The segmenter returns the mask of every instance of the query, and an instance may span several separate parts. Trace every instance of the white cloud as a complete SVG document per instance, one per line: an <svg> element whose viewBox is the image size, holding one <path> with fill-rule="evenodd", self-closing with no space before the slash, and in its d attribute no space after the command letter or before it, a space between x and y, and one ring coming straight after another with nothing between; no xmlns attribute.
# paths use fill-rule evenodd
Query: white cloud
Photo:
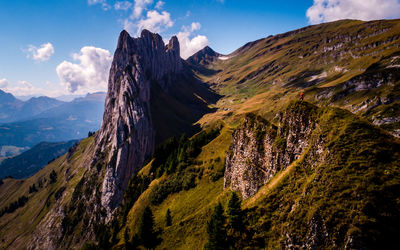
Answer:
<svg viewBox="0 0 400 250"><path fill-rule="evenodd" d="M190 29L187 27L183 27L182 31L177 34L178 39L180 44L180 48L181 58L186 59L209 44L208 38L207 37L202 35L198 35L192 38L191 39L193 31L199 30L201 28L201 24L196 22L192 23Z"/></svg>
<svg viewBox="0 0 400 250"><path fill-rule="evenodd" d="M109 51L104 49L90 46L86 46L81 49L79 54L73 54L72 59L79 62L75 63L64 61L58 65L56 69L61 85L65 87L69 92L79 94L84 94L88 92L103 91L107 91L107 83L112 57Z"/></svg>
<svg viewBox="0 0 400 250"><path fill-rule="evenodd" d="M153 3L153 0L135 0L133 12L131 16L132 19L139 18L144 10L148 7L147 6Z"/></svg>
<svg viewBox="0 0 400 250"><path fill-rule="evenodd" d="M357 19L366 21L369 20L392 18L396 18L400 17L400 5L399 0L314 0L313 5L307 10L306 15L312 25L313 24L338 20L343 19Z"/></svg>
<svg viewBox="0 0 400 250"><path fill-rule="evenodd" d="M201 29L201 24L198 22L193 22L191 25L191 30L194 31Z"/></svg>
<svg viewBox="0 0 400 250"><path fill-rule="evenodd" d="M88 0L88 4L91 5L99 4L101 5L103 10L108 10L112 7L109 4L108 5L106 0Z"/></svg>
<svg viewBox="0 0 400 250"><path fill-rule="evenodd" d="M32 45L29 45L28 52L30 52L30 56L29 54L28 57L32 57L34 60L39 61L46 61L50 59L50 58L54 53L54 49L53 45L49 42L44 44L43 44L38 48Z"/></svg>
<svg viewBox="0 0 400 250"><path fill-rule="evenodd" d="M125 19L123 24L124 26L124 30L128 31L128 33L133 34L139 33L137 31L137 25L133 22L128 19Z"/></svg>
<svg viewBox="0 0 400 250"><path fill-rule="evenodd" d="M6 88L8 85L8 83L7 79L3 78L4 79L0 79L0 88Z"/></svg>
<svg viewBox="0 0 400 250"><path fill-rule="evenodd" d="M131 2L127 1L117 1L114 5L115 10L129 10L127 9L131 8L132 4Z"/></svg>
<svg viewBox="0 0 400 250"><path fill-rule="evenodd" d="M155 6L155 8L161 10L165 4L166 3L162 1L158 1Z"/></svg>
<svg viewBox="0 0 400 250"><path fill-rule="evenodd" d="M171 20L170 13L163 11L160 13L155 10L151 10L153 11L148 11L145 19L140 19L137 25L137 33L139 34L141 30L146 29L147 29L152 32L158 33L164 30L173 26L174 22Z"/></svg>

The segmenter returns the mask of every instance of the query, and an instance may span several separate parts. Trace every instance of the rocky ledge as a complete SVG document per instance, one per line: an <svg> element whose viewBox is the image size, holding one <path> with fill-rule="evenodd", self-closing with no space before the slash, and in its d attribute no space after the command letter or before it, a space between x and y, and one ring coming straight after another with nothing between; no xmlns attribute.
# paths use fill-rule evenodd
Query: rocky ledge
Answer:
<svg viewBox="0 0 400 250"><path fill-rule="evenodd" d="M253 114L246 115L244 123L234 131L231 150L227 153L224 178L224 188L230 188L234 191L240 191L244 200L256 194L258 190L274 176L278 172L285 169L294 161L300 157L304 151L309 146L311 135L317 126L315 118L317 110L314 106L305 102L299 102L291 105L279 118L279 126L275 126L262 118ZM317 147L317 153L323 151Z"/></svg>

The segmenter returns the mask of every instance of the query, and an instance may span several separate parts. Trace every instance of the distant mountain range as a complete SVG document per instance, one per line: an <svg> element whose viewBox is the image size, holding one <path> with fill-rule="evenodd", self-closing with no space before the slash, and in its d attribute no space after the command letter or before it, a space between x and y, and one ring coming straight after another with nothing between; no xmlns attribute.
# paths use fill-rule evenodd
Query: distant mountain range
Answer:
<svg viewBox="0 0 400 250"><path fill-rule="evenodd" d="M86 136L89 131L96 131L100 126L104 108L105 93L100 92L86 95L85 97L77 98L70 102L64 102L48 97L42 97L32 98L25 102L19 100L10 94L0 91L0 146L9 145L21 147L27 146L31 147L36 144L43 141L56 142L82 138Z"/></svg>
<svg viewBox="0 0 400 250"><path fill-rule="evenodd" d="M67 102L68 102L72 101L77 98L83 97L86 95L63 95L59 96L52 98L60 101ZM25 96L14 96L18 99L23 101L27 101L32 98L36 98L39 96L33 95L27 95Z"/></svg>
<svg viewBox="0 0 400 250"><path fill-rule="evenodd" d="M56 99L42 96L43 97L33 97L26 101L22 101L16 98L11 94L0 90L0 123L7 123L26 119L41 113L42 112L61 105L65 103Z"/></svg>

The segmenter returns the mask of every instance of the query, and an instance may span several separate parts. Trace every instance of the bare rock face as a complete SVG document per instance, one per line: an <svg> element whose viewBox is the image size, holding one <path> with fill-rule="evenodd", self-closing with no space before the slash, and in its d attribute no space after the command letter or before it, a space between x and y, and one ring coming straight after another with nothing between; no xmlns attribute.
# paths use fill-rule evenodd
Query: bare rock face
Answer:
<svg viewBox="0 0 400 250"><path fill-rule="evenodd" d="M298 103L287 109L285 113L280 116L280 123L279 127L271 124L262 118L251 114L247 115L244 122L233 134L232 148L231 152L227 153L226 162L226 167L224 177L224 188L230 187L233 191L240 191L244 200L252 196L279 171L285 169L294 161L309 147L310 137L313 131L317 126L314 118L314 111L312 107L305 103ZM316 153L324 151L317 148Z"/></svg>
<svg viewBox="0 0 400 250"><path fill-rule="evenodd" d="M102 185L101 204L107 211L108 216L122 199L123 192L133 174L138 171L151 156L155 147L155 134L150 106L151 84L154 80L166 93L172 83L169 76L179 73L183 67L179 49L179 43L176 37L172 38L166 47L160 35L144 30L139 38L133 38L125 31L121 32L110 71L108 90L105 106L105 111L101 128L96 138L97 147L96 152L105 152L107 156L106 173Z"/></svg>

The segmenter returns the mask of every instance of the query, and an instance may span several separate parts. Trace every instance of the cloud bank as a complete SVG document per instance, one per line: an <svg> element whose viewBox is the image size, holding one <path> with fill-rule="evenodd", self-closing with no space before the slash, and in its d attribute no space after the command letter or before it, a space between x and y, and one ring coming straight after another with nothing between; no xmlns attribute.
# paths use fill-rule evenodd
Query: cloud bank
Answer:
<svg viewBox="0 0 400 250"><path fill-rule="evenodd" d="M76 53L72 55L73 60L78 62L76 63L65 61L58 65L56 69L57 74L60 80L61 85L65 87L70 93L79 94L84 94L88 92L103 91L107 91L107 81L112 59L111 53L107 50L90 46L81 47L80 53Z"/></svg>
<svg viewBox="0 0 400 250"><path fill-rule="evenodd" d="M400 4L399 0L314 0L314 4L307 10L306 15L311 24L315 24L343 19L357 19L366 21L371 20L391 18L395 18L400 16Z"/></svg>
<svg viewBox="0 0 400 250"><path fill-rule="evenodd" d="M0 88L6 88L8 85L8 80L4 78L2 79L0 79Z"/></svg>
<svg viewBox="0 0 400 250"><path fill-rule="evenodd" d="M54 86L49 86L47 83L48 87L49 88L40 88L36 87L31 83L27 81L19 81L15 83L11 84L5 79L1 79L0 82L0 87L4 91L8 93L12 93L15 96L43 96L43 95L51 97L56 97L61 95L66 94L66 92L60 89L55 89ZM5 85L1 86L1 84L2 83Z"/></svg>

